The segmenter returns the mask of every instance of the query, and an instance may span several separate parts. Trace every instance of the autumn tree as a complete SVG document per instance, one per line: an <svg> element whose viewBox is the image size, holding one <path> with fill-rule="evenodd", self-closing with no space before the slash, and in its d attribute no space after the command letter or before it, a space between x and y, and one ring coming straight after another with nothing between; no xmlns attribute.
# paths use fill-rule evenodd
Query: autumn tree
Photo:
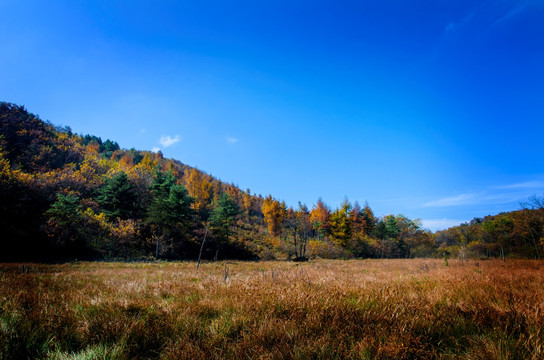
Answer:
<svg viewBox="0 0 544 360"><path fill-rule="evenodd" d="M237 202L238 203L239 198L240 200L240 195L241 191L238 187L233 184L227 184L225 187L225 192L231 196L232 200Z"/></svg>
<svg viewBox="0 0 544 360"><path fill-rule="evenodd" d="M306 247L313 231L310 218L310 213L306 205L305 206L300 201L296 210L290 207L286 212L284 222L288 235L292 238L293 252L295 257L295 261L302 261L307 260L306 255Z"/></svg>
<svg viewBox="0 0 544 360"><path fill-rule="evenodd" d="M351 209L349 213L350 224L351 228L351 233L354 238L361 239L364 237L365 233L366 223L363 211L358 202L355 202Z"/></svg>
<svg viewBox="0 0 544 360"><path fill-rule="evenodd" d="M275 237L279 236L281 231L281 226L286 215L286 208L285 203L281 203L269 195L264 201L262 206L262 210L264 217L265 222L267 225L270 236Z"/></svg>
<svg viewBox="0 0 544 360"><path fill-rule="evenodd" d="M155 167L149 155L146 154L134 153L133 157L138 158L138 162L133 166L127 170L127 174L135 188L136 193L138 194L137 201L137 208L142 209L147 209L151 202L152 201L151 186L155 178Z"/></svg>
<svg viewBox="0 0 544 360"><path fill-rule="evenodd" d="M431 231L420 228L413 233L409 239L409 247L410 251L409 256L413 258L431 257L434 255L437 248L437 244L433 235Z"/></svg>
<svg viewBox="0 0 544 360"><path fill-rule="evenodd" d="M342 204L340 208L332 212L329 218L329 227L332 241L337 245L343 248L346 248L351 238L351 223L349 214L351 210L351 206L350 202L346 199Z"/></svg>
<svg viewBox="0 0 544 360"><path fill-rule="evenodd" d="M411 248L415 246L414 241L418 236L424 236L418 233L421 227L421 224L419 220L410 219L403 215L398 215L394 217L398 229L397 242L397 256L401 258L406 258L410 257Z"/></svg>
<svg viewBox="0 0 544 360"><path fill-rule="evenodd" d="M298 207L295 214L297 221L297 226L298 240L299 238L298 245L295 241L295 254L297 258L302 259L306 258L306 250L307 244L311 236L312 231L311 218L310 213L306 205L299 202Z"/></svg>
<svg viewBox="0 0 544 360"><path fill-rule="evenodd" d="M369 256L369 235L366 215L364 211L361 207L358 202L355 202L349 213L349 217L351 229L351 240L349 243L349 249L355 256L360 257Z"/></svg>
<svg viewBox="0 0 544 360"><path fill-rule="evenodd" d="M148 152L144 152L143 158L142 159L140 163L142 167L151 169L155 170L158 166L158 159L155 159L155 157L152 153Z"/></svg>
<svg viewBox="0 0 544 360"><path fill-rule="evenodd" d="M521 203L522 210L519 213L520 222L519 220L516 225L520 232L525 234L534 251L534 259L541 259L541 252L544 246L544 197L534 195L530 197L528 202Z"/></svg>
<svg viewBox="0 0 544 360"><path fill-rule="evenodd" d="M247 219L249 219L249 218L252 214L253 196L252 198L250 189L248 189L243 193L242 198L242 202L244 211Z"/></svg>
<svg viewBox="0 0 544 360"><path fill-rule="evenodd" d="M202 172L194 168L192 168L185 177L185 183L190 196L194 199L192 207L194 211L202 216L206 217L207 213L209 209L210 200L212 195L212 184L206 177Z"/></svg>
<svg viewBox="0 0 544 360"><path fill-rule="evenodd" d="M371 234L374 230L376 223L376 219L372 210L367 202L366 201L362 212L362 216L364 220L364 224L365 226L364 231L366 235L367 235Z"/></svg>
<svg viewBox="0 0 544 360"><path fill-rule="evenodd" d="M329 224L330 210L321 199L318 199L317 203L312 209L310 215L311 222L313 227L316 231L321 239L328 234L329 228Z"/></svg>
<svg viewBox="0 0 544 360"><path fill-rule="evenodd" d="M130 169L133 165L134 157L132 153L130 152L124 152L119 160L119 162L120 166L124 169Z"/></svg>
<svg viewBox="0 0 544 360"><path fill-rule="evenodd" d="M512 236L514 229L514 222L512 218L507 214L501 214L491 219L487 220L482 223L482 228L492 239L494 244L498 246L500 253L500 257L504 260L508 254L511 247Z"/></svg>
<svg viewBox="0 0 544 360"><path fill-rule="evenodd" d="M465 260L467 247L475 238L475 229L470 223L466 222L456 228L458 233L461 244L460 254L459 254L462 259Z"/></svg>

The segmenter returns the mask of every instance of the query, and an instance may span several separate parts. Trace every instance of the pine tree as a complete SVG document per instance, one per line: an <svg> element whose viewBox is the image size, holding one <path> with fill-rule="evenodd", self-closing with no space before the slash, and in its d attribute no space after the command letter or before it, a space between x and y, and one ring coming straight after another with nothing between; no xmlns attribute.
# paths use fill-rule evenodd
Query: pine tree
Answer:
<svg viewBox="0 0 544 360"><path fill-rule="evenodd" d="M229 238L234 231L233 229L236 223L236 218L240 212L238 205L233 200L229 194L224 193L219 196L218 202L210 217L213 233L214 231L215 236L222 240L223 243L229 243Z"/></svg>
<svg viewBox="0 0 544 360"><path fill-rule="evenodd" d="M170 172L165 175L158 171L151 187L153 196L153 200L148 210L147 219L147 223L155 228L156 244L156 258L159 254L160 241L165 236L172 240L173 235L185 235L189 227L192 213L191 206L192 200L184 186L175 183L175 179Z"/></svg>
<svg viewBox="0 0 544 360"><path fill-rule="evenodd" d="M100 195L97 198L98 203L102 206L102 211L111 219L120 218L124 220L135 217L138 196L133 185L125 172L121 171L112 178L107 180L106 184L99 190Z"/></svg>

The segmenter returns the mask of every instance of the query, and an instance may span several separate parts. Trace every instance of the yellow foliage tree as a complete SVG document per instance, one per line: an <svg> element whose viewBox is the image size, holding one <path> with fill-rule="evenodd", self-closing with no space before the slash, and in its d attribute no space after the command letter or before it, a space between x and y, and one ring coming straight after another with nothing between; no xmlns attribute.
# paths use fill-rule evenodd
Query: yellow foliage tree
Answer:
<svg viewBox="0 0 544 360"><path fill-rule="evenodd" d="M281 225L287 213L287 210L284 202L280 203L270 195L263 201L262 210L264 217L265 222L267 225L270 236L275 237L279 236L281 229Z"/></svg>
<svg viewBox="0 0 544 360"><path fill-rule="evenodd" d="M184 182L189 194L194 200L192 207L196 212L200 213L208 209L210 203L210 199L212 195L212 183L207 179L207 175L194 168L185 176Z"/></svg>
<svg viewBox="0 0 544 360"><path fill-rule="evenodd" d="M246 192L243 193L242 200L243 208L246 214L246 216L249 216L251 212L252 205L253 203L251 194L249 189L247 189Z"/></svg>

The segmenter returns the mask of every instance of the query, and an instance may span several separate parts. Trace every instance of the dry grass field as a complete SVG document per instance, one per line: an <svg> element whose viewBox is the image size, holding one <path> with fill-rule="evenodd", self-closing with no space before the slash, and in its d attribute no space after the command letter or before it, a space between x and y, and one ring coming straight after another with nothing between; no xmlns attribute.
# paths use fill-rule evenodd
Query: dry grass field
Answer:
<svg viewBox="0 0 544 360"><path fill-rule="evenodd" d="M78 263L55 265L17 264L0 264L0 359L9 359L342 359L544 359L544 263L533 261L451 261L426 260L374 260L290 262L224 262L203 264L197 272L194 263Z"/></svg>

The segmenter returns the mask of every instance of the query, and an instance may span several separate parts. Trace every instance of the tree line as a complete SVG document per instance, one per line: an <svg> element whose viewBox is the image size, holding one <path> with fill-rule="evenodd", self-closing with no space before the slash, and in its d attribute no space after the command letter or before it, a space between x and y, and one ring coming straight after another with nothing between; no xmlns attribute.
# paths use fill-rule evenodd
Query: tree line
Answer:
<svg viewBox="0 0 544 360"><path fill-rule="evenodd" d="M474 256L512 256L539 257L542 252L542 209L537 207L521 210L519 214L502 215L434 234L422 228L421 223L401 215L375 216L368 204L361 205L345 200L337 209L330 209L320 198L310 210L304 203L292 208L269 195L264 197L219 180L203 171L163 157L162 153L120 148L117 142L92 135L74 134L69 127L60 127L44 121L21 106L2 101L0 105L0 223L2 234L0 260L7 261L23 260L58 261L72 259L197 259L200 253L204 259L262 259L285 258L305 260L311 257L334 258L396 258L466 254Z"/></svg>
<svg viewBox="0 0 544 360"><path fill-rule="evenodd" d="M544 253L544 197L534 196L530 197L527 202L520 203L520 210L502 213L482 218L476 218L469 222L441 231L436 232L434 236L438 247L437 252L442 255L448 256L488 258L497 257L504 259L511 257L516 258L527 258L540 259Z"/></svg>

